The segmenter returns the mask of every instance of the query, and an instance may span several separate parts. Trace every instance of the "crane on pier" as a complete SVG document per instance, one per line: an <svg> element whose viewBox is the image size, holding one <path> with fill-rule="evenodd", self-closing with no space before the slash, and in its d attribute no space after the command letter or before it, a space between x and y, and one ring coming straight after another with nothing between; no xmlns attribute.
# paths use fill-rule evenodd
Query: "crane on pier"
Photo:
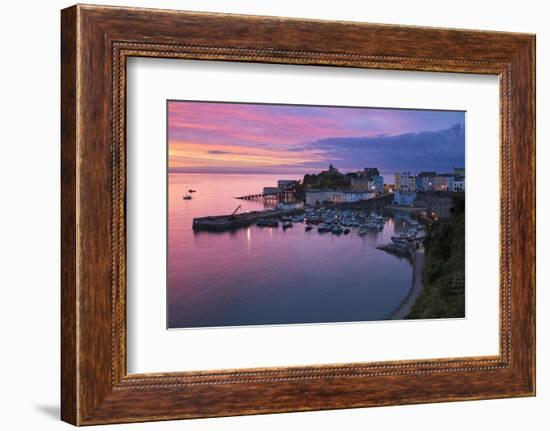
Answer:
<svg viewBox="0 0 550 431"><path fill-rule="evenodd" d="M234 217L237 212L241 207L241 205L239 204L236 209L232 212L230 216L231 218Z"/></svg>

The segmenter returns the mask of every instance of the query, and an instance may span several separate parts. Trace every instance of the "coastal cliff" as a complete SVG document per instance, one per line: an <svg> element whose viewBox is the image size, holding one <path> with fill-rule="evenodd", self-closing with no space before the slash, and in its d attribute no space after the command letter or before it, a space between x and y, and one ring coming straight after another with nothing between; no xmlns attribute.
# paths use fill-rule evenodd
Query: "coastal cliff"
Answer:
<svg viewBox="0 0 550 431"><path fill-rule="evenodd" d="M425 242L425 265L423 275L423 289L406 318L411 319L444 318L454 318L465 317L465 287L464 283L465 269L465 231L464 196L455 198L452 215L449 219L439 220L429 227L429 233Z"/></svg>

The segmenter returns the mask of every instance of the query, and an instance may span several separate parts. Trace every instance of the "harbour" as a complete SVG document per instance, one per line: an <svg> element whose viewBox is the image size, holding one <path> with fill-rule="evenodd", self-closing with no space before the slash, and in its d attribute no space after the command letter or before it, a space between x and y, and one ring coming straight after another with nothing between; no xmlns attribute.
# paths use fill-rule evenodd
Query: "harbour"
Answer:
<svg viewBox="0 0 550 431"><path fill-rule="evenodd" d="M384 196L371 202L335 203L280 211L272 200L235 200L235 190L243 191L240 195L252 194L260 185L274 180L276 175L217 175L183 174L171 176L171 192L169 206L169 232L171 240L168 245L169 309L170 327L204 327L219 326L220 320L230 325L332 322L367 320L382 320L408 294L413 268L408 260L383 252L375 247L391 243L391 237L407 231L406 223L391 212L384 212L383 207L392 197ZM210 216L223 227L194 229L195 221L200 218L206 221ZM181 200L189 187L197 190L192 200ZM243 205L233 219L228 220L218 215L230 216L238 205Z"/></svg>
<svg viewBox="0 0 550 431"><path fill-rule="evenodd" d="M427 235L426 227L449 212L449 192L425 191L381 190L377 192L330 189L314 189L303 192L295 188L297 180L276 180L279 187L265 186L262 193L254 193L263 183L274 182L269 175L212 176L204 175L182 175L171 177L181 181L182 196L171 196L171 216L181 219L181 201L191 210L209 208L202 200L208 192L215 209L212 214L194 215L174 224L182 233L171 235L176 241L190 234L195 251L199 250L203 235L208 235L208 241L218 246L204 255L205 261L183 273L181 263L173 266L174 256L180 253L182 245L169 244L171 276L178 280L171 283L173 299L171 303L174 326L216 326L217 311L205 317L204 312L188 320L194 314L187 306L190 296L184 296L180 287L189 274L201 274L219 294L229 288L229 280L236 280L231 289L238 284L240 289L261 289L263 300L270 302L253 311L247 308L246 313L235 303L236 311L222 318L233 326L253 322L264 324L279 324L281 317L288 323L293 323L293 307L287 303L284 310L276 308L277 299L296 300L296 294L307 292L310 304L301 304L302 310L296 310L296 323L308 323L302 308L312 306L319 307L311 321L350 321L350 310L355 308L354 300L361 301L365 307L356 314L363 320L389 320L406 318L423 291L424 241ZM329 301L344 301L339 307L327 309L323 292L332 291L343 283L347 276L353 277L348 279L350 298L334 292L335 297ZM210 182L214 177L223 187L223 200L217 187L193 185L196 179ZM215 268L225 268L223 279L213 279L208 274ZM323 262L323 280L312 275L321 271L316 262ZM282 283L282 274L294 274L295 279ZM315 253L329 252L322 257L314 258ZM186 255L192 263L198 256ZM312 259L304 262L302 253ZM310 248L317 241L324 243ZM209 307L201 302L202 309ZM269 317L274 311L280 314ZM241 241L246 242L246 252ZM220 306L216 301L211 306ZM223 208L217 206L223 201Z"/></svg>
<svg viewBox="0 0 550 431"><path fill-rule="evenodd" d="M252 211L238 212L240 205L236 207L236 210L230 214L194 218L192 226L194 231L215 231L219 232L241 228L248 226L254 223L261 222L267 220L277 220L283 222L285 217L308 213L310 216L315 213L315 217L309 217L313 220L320 218L320 212L329 211L349 211L353 210L358 211L381 211L387 203L391 202L392 194L385 194L383 195L374 197L369 200L345 203L336 203L328 204L317 210L313 207L309 206L277 206L259 211ZM251 199L242 197L236 199Z"/></svg>

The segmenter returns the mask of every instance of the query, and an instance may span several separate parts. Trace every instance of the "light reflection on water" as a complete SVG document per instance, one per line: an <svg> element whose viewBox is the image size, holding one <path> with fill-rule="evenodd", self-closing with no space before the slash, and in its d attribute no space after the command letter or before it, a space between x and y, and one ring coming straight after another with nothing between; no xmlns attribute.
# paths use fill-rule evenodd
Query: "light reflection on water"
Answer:
<svg viewBox="0 0 550 431"><path fill-rule="evenodd" d="M217 233L192 231L192 218L230 213L240 204L239 212L261 209L265 206L261 202L235 200L235 196L258 193L262 187L275 185L281 175L255 175L169 174L168 259L169 328L356 321L379 320L400 303L410 287L412 271L409 262L376 249L376 245L388 243L393 234L403 229L402 222L390 218L381 232L371 232L360 238L355 227L349 235L319 234L316 229L305 233L303 223L295 223L293 228L264 228L253 226L229 232ZM181 199L188 189L198 190L190 201Z"/></svg>

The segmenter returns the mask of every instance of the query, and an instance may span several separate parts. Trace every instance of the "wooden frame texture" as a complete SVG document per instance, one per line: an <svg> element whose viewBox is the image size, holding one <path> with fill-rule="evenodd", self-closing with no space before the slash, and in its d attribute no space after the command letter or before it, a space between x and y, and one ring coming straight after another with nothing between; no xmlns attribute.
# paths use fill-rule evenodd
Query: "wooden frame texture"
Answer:
<svg viewBox="0 0 550 431"><path fill-rule="evenodd" d="M61 419L76 425L390 405L535 395L535 35L321 21L79 5L62 10L61 43L62 54L61 133L62 191L62 374ZM500 76L501 217L500 302L500 352L499 356L278 368L127 375L125 343L125 135L126 59L132 56L232 61L491 74Z"/></svg>

